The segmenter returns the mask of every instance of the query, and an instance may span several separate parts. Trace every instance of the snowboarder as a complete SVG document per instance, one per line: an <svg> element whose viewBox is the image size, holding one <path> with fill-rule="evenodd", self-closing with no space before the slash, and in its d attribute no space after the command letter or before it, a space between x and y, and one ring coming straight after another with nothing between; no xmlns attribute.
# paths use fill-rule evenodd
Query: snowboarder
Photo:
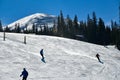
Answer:
<svg viewBox="0 0 120 80"><path fill-rule="evenodd" d="M42 58L44 58L43 51L43 49L40 50L40 56L41 54Z"/></svg>
<svg viewBox="0 0 120 80"><path fill-rule="evenodd" d="M45 60L43 53L44 55L43 50L42 48L40 51L40 56L41 54L42 58L41 60L45 63L46 63Z"/></svg>
<svg viewBox="0 0 120 80"><path fill-rule="evenodd" d="M20 77L23 76L22 80L27 80L28 73L24 67L23 70L20 76Z"/></svg>

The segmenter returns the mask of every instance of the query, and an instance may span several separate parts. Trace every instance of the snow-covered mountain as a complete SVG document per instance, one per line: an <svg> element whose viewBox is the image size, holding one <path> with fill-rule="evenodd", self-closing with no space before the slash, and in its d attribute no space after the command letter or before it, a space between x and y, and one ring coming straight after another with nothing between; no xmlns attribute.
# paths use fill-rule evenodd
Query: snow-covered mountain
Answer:
<svg viewBox="0 0 120 80"><path fill-rule="evenodd" d="M28 80L120 80L120 51L119 51L113 46L108 46L106 47L102 46L74 40L63 38L46 36L42 36L26 34L20 34L6 33L6 41L3 41L3 33L0 33L0 80L22 80L20 77L23 68L26 68L29 73ZM44 52L46 63L41 62L41 57L39 53L40 49L44 49ZM99 52L101 61L105 63L103 64L99 63L96 57L94 56ZM24 36L26 36L27 42L27 44L23 44L23 40Z"/></svg>
<svg viewBox="0 0 120 80"><path fill-rule="evenodd" d="M29 28L31 28L33 24L34 24L38 26L43 25L48 25L49 27L53 27L55 21L56 22L57 21L57 17L52 15L49 15L41 13L36 13L34 14L33 14L18 20L8 25L9 28L14 29L16 24L19 24L21 28L23 28L27 26Z"/></svg>

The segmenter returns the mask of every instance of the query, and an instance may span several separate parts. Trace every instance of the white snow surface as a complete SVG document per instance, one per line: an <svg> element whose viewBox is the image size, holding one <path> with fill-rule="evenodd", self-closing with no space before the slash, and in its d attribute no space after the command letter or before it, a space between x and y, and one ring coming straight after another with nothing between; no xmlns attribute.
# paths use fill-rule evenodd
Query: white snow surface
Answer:
<svg viewBox="0 0 120 80"><path fill-rule="evenodd" d="M3 41L3 33L0 33L0 80L23 80L20 76L21 73L24 67L29 73L29 75L27 80L120 80L120 51L119 51L113 46L108 46L106 47L75 40L57 37L38 35L24 34L6 33L6 39L7 40ZM41 62L40 49L44 49L44 52L46 63ZM100 59L105 63L103 64L99 63L96 57L94 56L98 53L100 54ZM23 40L24 36L26 36L27 42L27 44L23 44Z"/></svg>

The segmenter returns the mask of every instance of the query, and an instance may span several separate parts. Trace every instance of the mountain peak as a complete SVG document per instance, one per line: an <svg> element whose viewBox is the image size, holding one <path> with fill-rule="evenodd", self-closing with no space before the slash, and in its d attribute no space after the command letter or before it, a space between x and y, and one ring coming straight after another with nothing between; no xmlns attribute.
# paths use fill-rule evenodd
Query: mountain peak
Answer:
<svg viewBox="0 0 120 80"><path fill-rule="evenodd" d="M53 24L53 22L57 20L57 16L56 18L55 16L42 13L37 13L30 15L20 19L8 25L9 28L14 29L15 28L15 24L18 24L18 22L21 28L22 26L22 28L26 26L24 25L28 25L28 27L33 25L35 23L38 25L49 24L52 26L51 24ZM48 26L49 26L50 25L48 25Z"/></svg>
<svg viewBox="0 0 120 80"><path fill-rule="evenodd" d="M29 16L34 16L34 17L38 16L42 16L45 17L49 15L42 13L35 13Z"/></svg>
<svg viewBox="0 0 120 80"><path fill-rule="evenodd" d="M46 16L48 14L40 13L35 13L32 15L37 15Z"/></svg>

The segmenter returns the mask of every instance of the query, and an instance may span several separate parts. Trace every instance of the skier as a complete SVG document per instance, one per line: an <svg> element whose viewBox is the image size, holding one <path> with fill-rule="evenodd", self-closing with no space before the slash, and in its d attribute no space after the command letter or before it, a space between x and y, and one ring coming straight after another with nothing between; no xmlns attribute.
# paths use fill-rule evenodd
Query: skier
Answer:
<svg viewBox="0 0 120 80"><path fill-rule="evenodd" d="M41 60L45 63L46 63L45 60L43 53L44 55L43 50L42 48L40 51L40 56L41 54L42 58Z"/></svg>
<svg viewBox="0 0 120 80"><path fill-rule="evenodd" d="M99 62L101 62L99 57L101 56L97 53L96 56Z"/></svg>
<svg viewBox="0 0 120 80"><path fill-rule="evenodd" d="M104 63L100 60L100 56L97 52L96 56L99 62L103 64Z"/></svg>
<svg viewBox="0 0 120 80"><path fill-rule="evenodd" d="M23 79L21 80L27 80L28 73L24 67L23 70L20 76L20 77L23 76Z"/></svg>

